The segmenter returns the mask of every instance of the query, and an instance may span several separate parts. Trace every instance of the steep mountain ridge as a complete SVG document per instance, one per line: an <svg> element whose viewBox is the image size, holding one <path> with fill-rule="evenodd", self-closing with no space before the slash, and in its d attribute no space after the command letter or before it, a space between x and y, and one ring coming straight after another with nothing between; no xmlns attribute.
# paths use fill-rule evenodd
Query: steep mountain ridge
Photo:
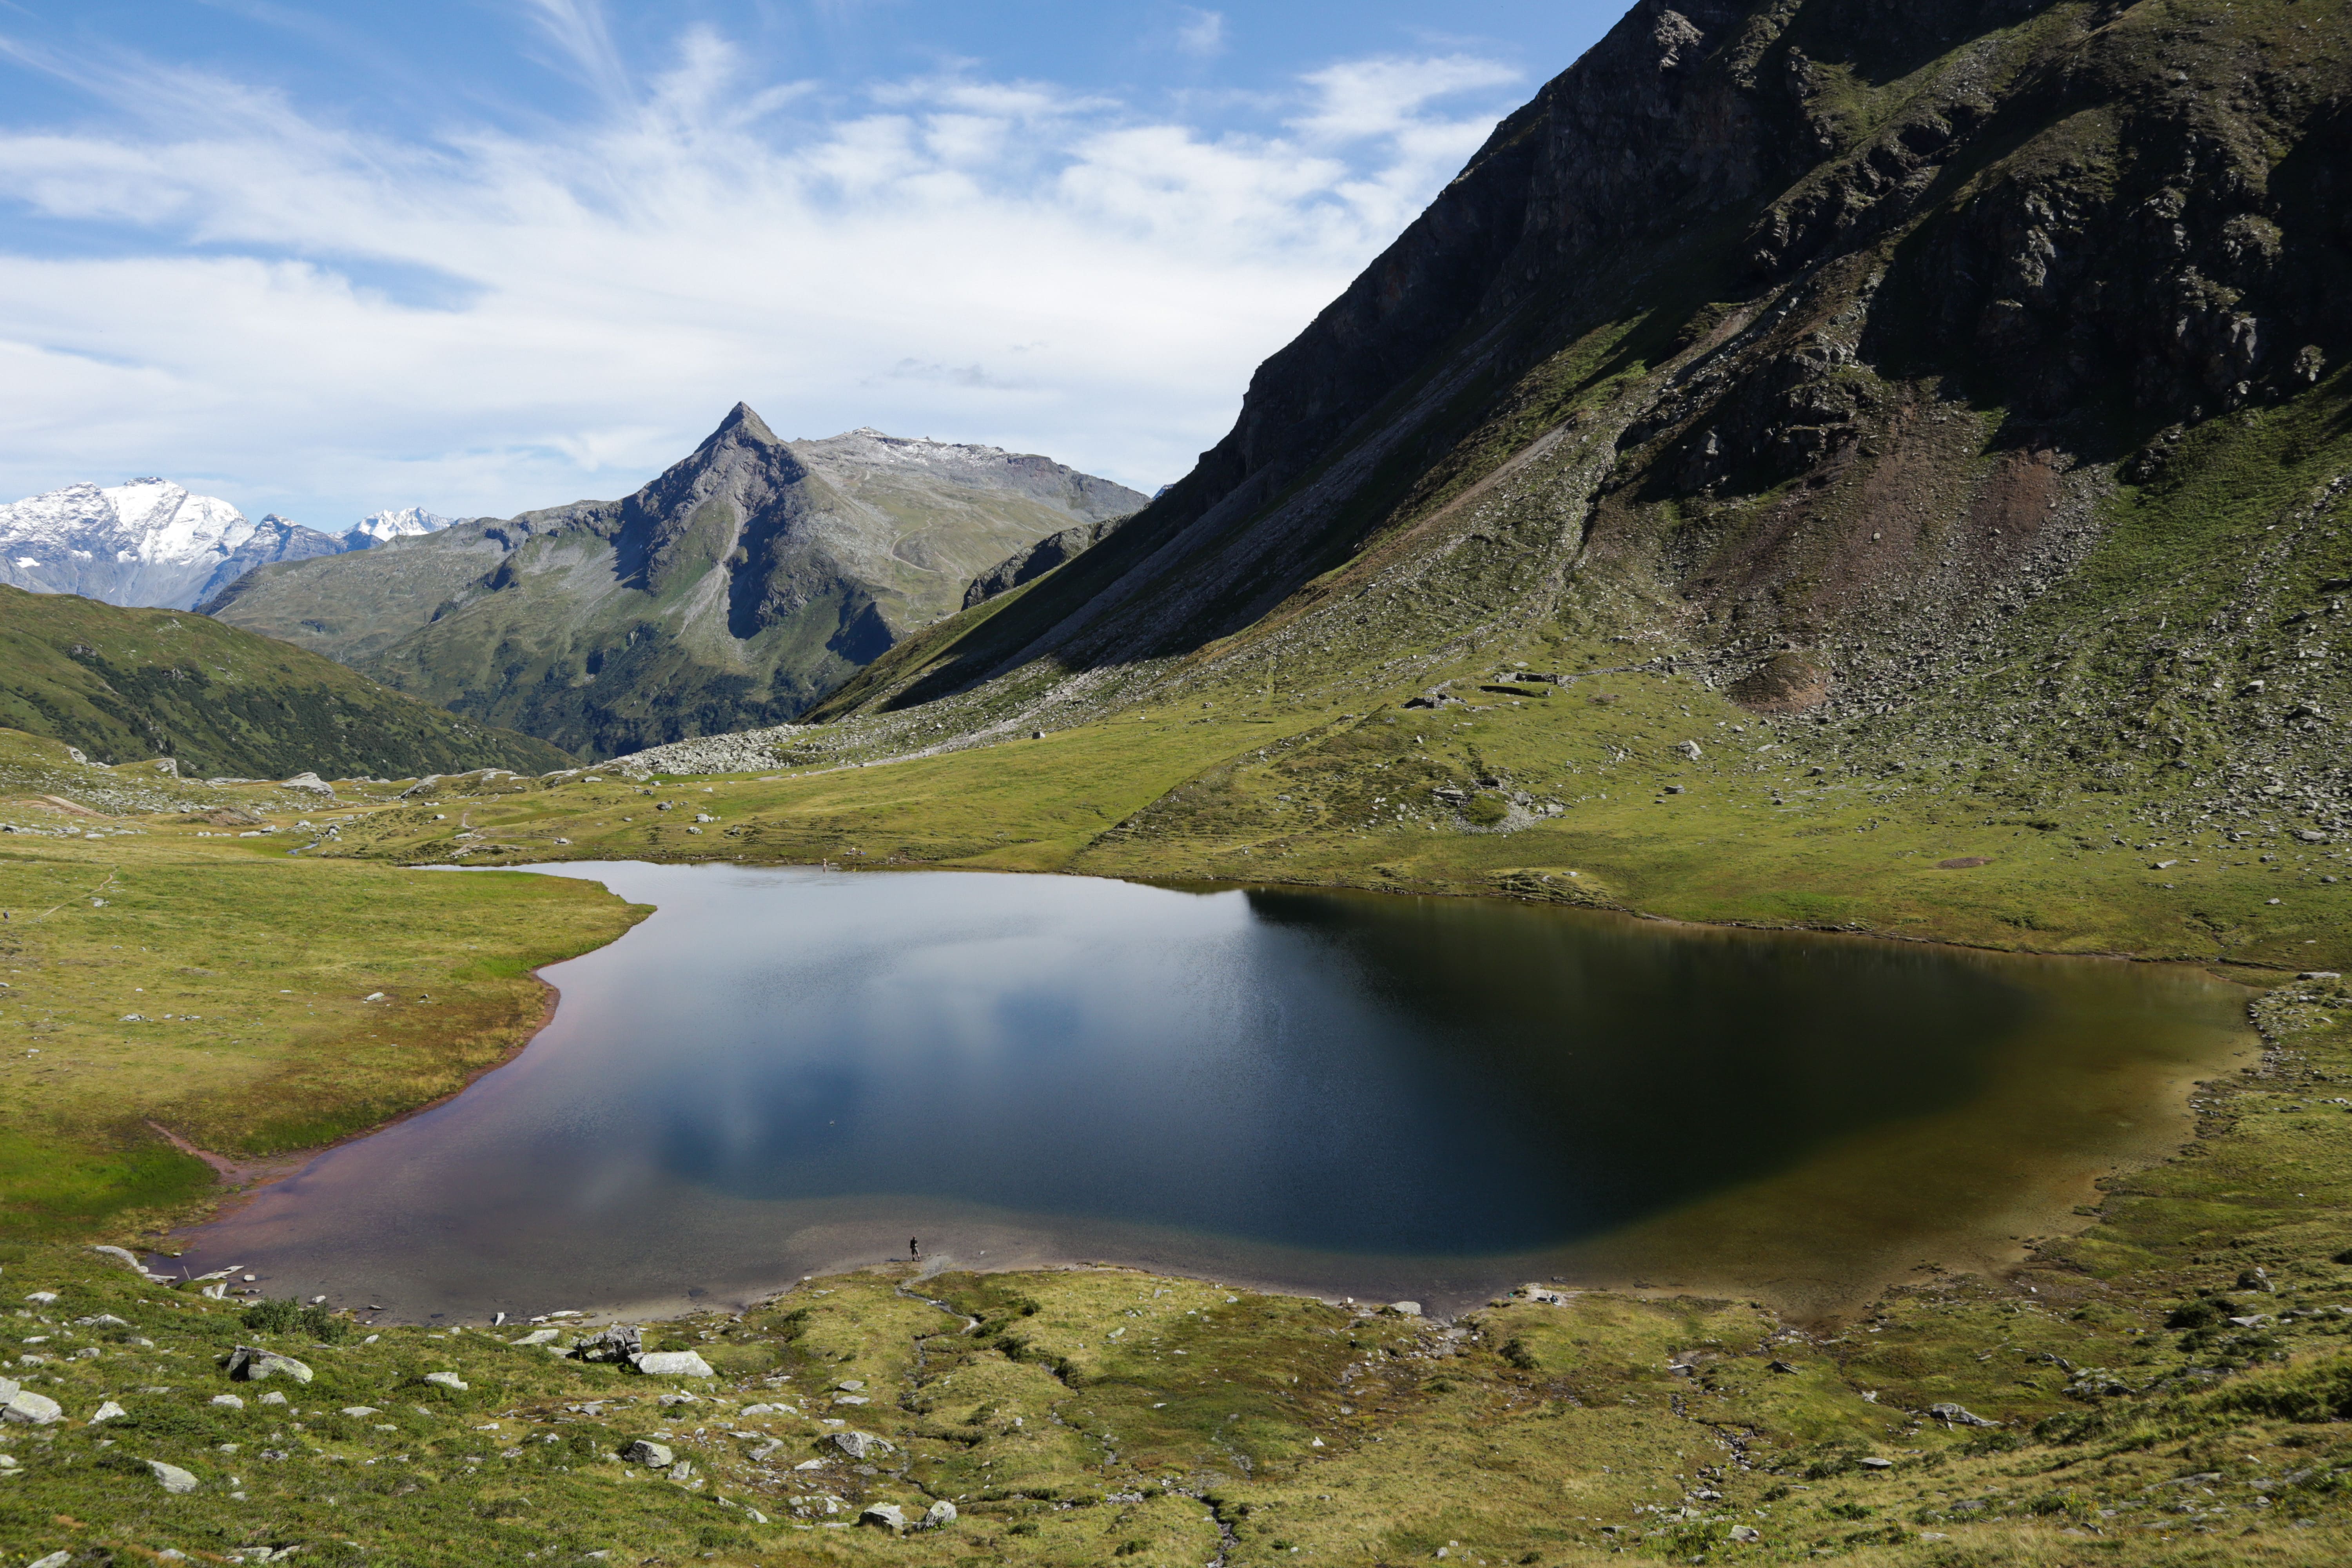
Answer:
<svg viewBox="0 0 2352 1568"><path fill-rule="evenodd" d="M142 478L110 489L84 482L0 507L0 582L34 592L76 594L111 604L185 609L216 595L257 566L365 549L383 540L433 531L449 522L418 508L373 515L341 535L330 535L272 513L253 523L225 500L193 495L183 487L159 478Z"/></svg>
<svg viewBox="0 0 2352 1568"><path fill-rule="evenodd" d="M331 656L410 693L594 756L791 719L914 627L956 610L971 577L1038 538L1140 508L1141 495L1038 457L859 430L822 441L783 442L740 404L697 450L630 497L467 521L425 538L394 539L368 552L263 570L205 605L205 613Z"/></svg>
<svg viewBox="0 0 2352 1568"><path fill-rule="evenodd" d="M969 609L1026 584L1063 565L1099 543L1120 526L1120 519L1104 522L1079 525L1050 536L1011 555L973 580L965 592L962 607Z"/></svg>
<svg viewBox="0 0 2352 1568"><path fill-rule="evenodd" d="M184 776L285 777L309 770L329 777L406 776L496 766L535 773L569 766L574 759L535 738L481 726L384 689L329 659L187 612L107 605L78 595L34 594L0 584L0 727L65 741L102 763L121 764L173 757Z"/></svg>
<svg viewBox="0 0 2352 1568"><path fill-rule="evenodd" d="M2331 820L2348 813L2333 718L2352 695L2325 640L2340 611L2326 585L2352 577L2336 504L2352 459L2343 437L2352 207L2341 184L2352 95L2345 6L2322 0L2243 4L1817 0L1673 5L1643 0L1594 50L1505 122L1424 216L1255 380L1234 431L1164 497L1064 571L910 640L824 704L817 718L922 710L931 745L991 739L1216 686L1352 705L1497 655L1682 667L1761 712L1801 719L1806 744L1980 770L2157 787L2236 810L2242 767L2303 768Z"/></svg>

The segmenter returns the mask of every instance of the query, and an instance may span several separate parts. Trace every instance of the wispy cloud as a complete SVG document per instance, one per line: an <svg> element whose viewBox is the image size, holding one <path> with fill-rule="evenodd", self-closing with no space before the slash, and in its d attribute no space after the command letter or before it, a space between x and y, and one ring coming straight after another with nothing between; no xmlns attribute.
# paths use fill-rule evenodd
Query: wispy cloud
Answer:
<svg viewBox="0 0 2352 1568"><path fill-rule="evenodd" d="M534 20L542 35L559 51L555 63L609 103L621 104L630 96L630 75L611 37L610 28L598 0L521 0L527 14Z"/></svg>
<svg viewBox="0 0 2352 1568"><path fill-rule="evenodd" d="M787 432L816 436L866 424L1037 449L1147 488L1176 477L1227 425L1253 366L1306 323L1478 144L1514 74L1472 56L1344 63L1297 82L1290 118L1267 135L1221 134L1047 84L948 74L842 93L767 77L722 35L689 28L657 70L629 72L589 0L528 0L559 60L595 95L591 120L535 133L457 124L411 141L361 134L229 79L130 59L32 60L112 107L110 127L0 134L0 200L17 205L16 232L80 236L77 243L0 257L0 500L74 479L155 470L322 523L413 500L448 513L501 512L624 489L687 449L740 396Z"/></svg>

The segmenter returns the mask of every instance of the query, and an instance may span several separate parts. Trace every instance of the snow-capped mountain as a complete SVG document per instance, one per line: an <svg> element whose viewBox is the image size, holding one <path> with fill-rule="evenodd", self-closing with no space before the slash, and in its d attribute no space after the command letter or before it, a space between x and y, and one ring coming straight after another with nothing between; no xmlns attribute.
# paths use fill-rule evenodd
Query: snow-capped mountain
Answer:
<svg viewBox="0 0 2352 1568"><path fill-rule="evenodd" d="M141 478L112 488L82 482L11 504L0 504L0 582L34 592L75 594L119 605L190 608L212 597L257 566L373 547L391 540L437 531L451 521L415 507L374 514L341 535L329 534L271 513L256 524L226 500L199 496L160 478Z"/></svg>
<svg viewBox="0 0 2352 1568"><path fill-rule="evenodd" d="M347 540L367 542L351 543L348 548L365 548L370 544L386 542L394 539L418 536L439 531L450 526L456 520L429 512L418 506L371 514L343 536Z"/></svg>

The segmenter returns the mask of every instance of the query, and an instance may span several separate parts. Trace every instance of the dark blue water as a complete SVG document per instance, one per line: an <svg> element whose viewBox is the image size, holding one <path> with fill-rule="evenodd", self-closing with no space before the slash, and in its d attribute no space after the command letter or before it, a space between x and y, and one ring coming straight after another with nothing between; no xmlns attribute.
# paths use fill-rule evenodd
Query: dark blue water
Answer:
<svg viewBox="0 0 2352 1568"><path fill-rule="evenodd" d="M1349 1268L1427 1292L1477 1272L1468 1260L1560 1250L1769 1180L1869 1133L2000 1100L2021 1048L2067 1014L2081 1069L2096 1079L2174 1004L2108 981L2089 1010L2043 967L2008 965L1925 947L1731 934L1483 902L1253 890L1192 892L1080 879L607 865L562 868L662 911L610 948L546 972L563 995L553 1023L523 1056L447 1106L332 1153L200 1237L203 1260L267 1268L289 1285L394 1298L415 1316L726 1292L903 1248L909 1234L972 1261L1070 1254L1342 1281Z"/></svg>

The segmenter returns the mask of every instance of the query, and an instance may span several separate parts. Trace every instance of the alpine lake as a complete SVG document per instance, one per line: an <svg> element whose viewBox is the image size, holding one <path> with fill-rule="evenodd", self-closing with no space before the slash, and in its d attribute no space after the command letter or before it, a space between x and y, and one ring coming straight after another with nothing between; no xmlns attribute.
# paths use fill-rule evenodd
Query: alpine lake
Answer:
<svg viewBox="0 0 2352 1568"><path fill-rule="evenodd" d="M1998 1269L2096 1196L2099 1177L2165 1156L2189 1139L2188 1090L2252 1051L2242 989L2198 968L2000 955L1861 938L1731 931L1515 903L1253 888L1171 888L1066 877L573 863L544 871L594 879L659 911L611 946L543 972L562 994L551 1022L522 1053L449 1102L325 1153L183 1239L189 1273L238 1265L272 1295L318 1296L414 1322L579 1310L600 1318L745 1303L809 1277L898 1258L989 1269L1095 1260L1328 1297L1412 1300L1446 1313L1526 1281L1754 1299L1797 1317L1832 1317L1921 1268Z"/></svg>

